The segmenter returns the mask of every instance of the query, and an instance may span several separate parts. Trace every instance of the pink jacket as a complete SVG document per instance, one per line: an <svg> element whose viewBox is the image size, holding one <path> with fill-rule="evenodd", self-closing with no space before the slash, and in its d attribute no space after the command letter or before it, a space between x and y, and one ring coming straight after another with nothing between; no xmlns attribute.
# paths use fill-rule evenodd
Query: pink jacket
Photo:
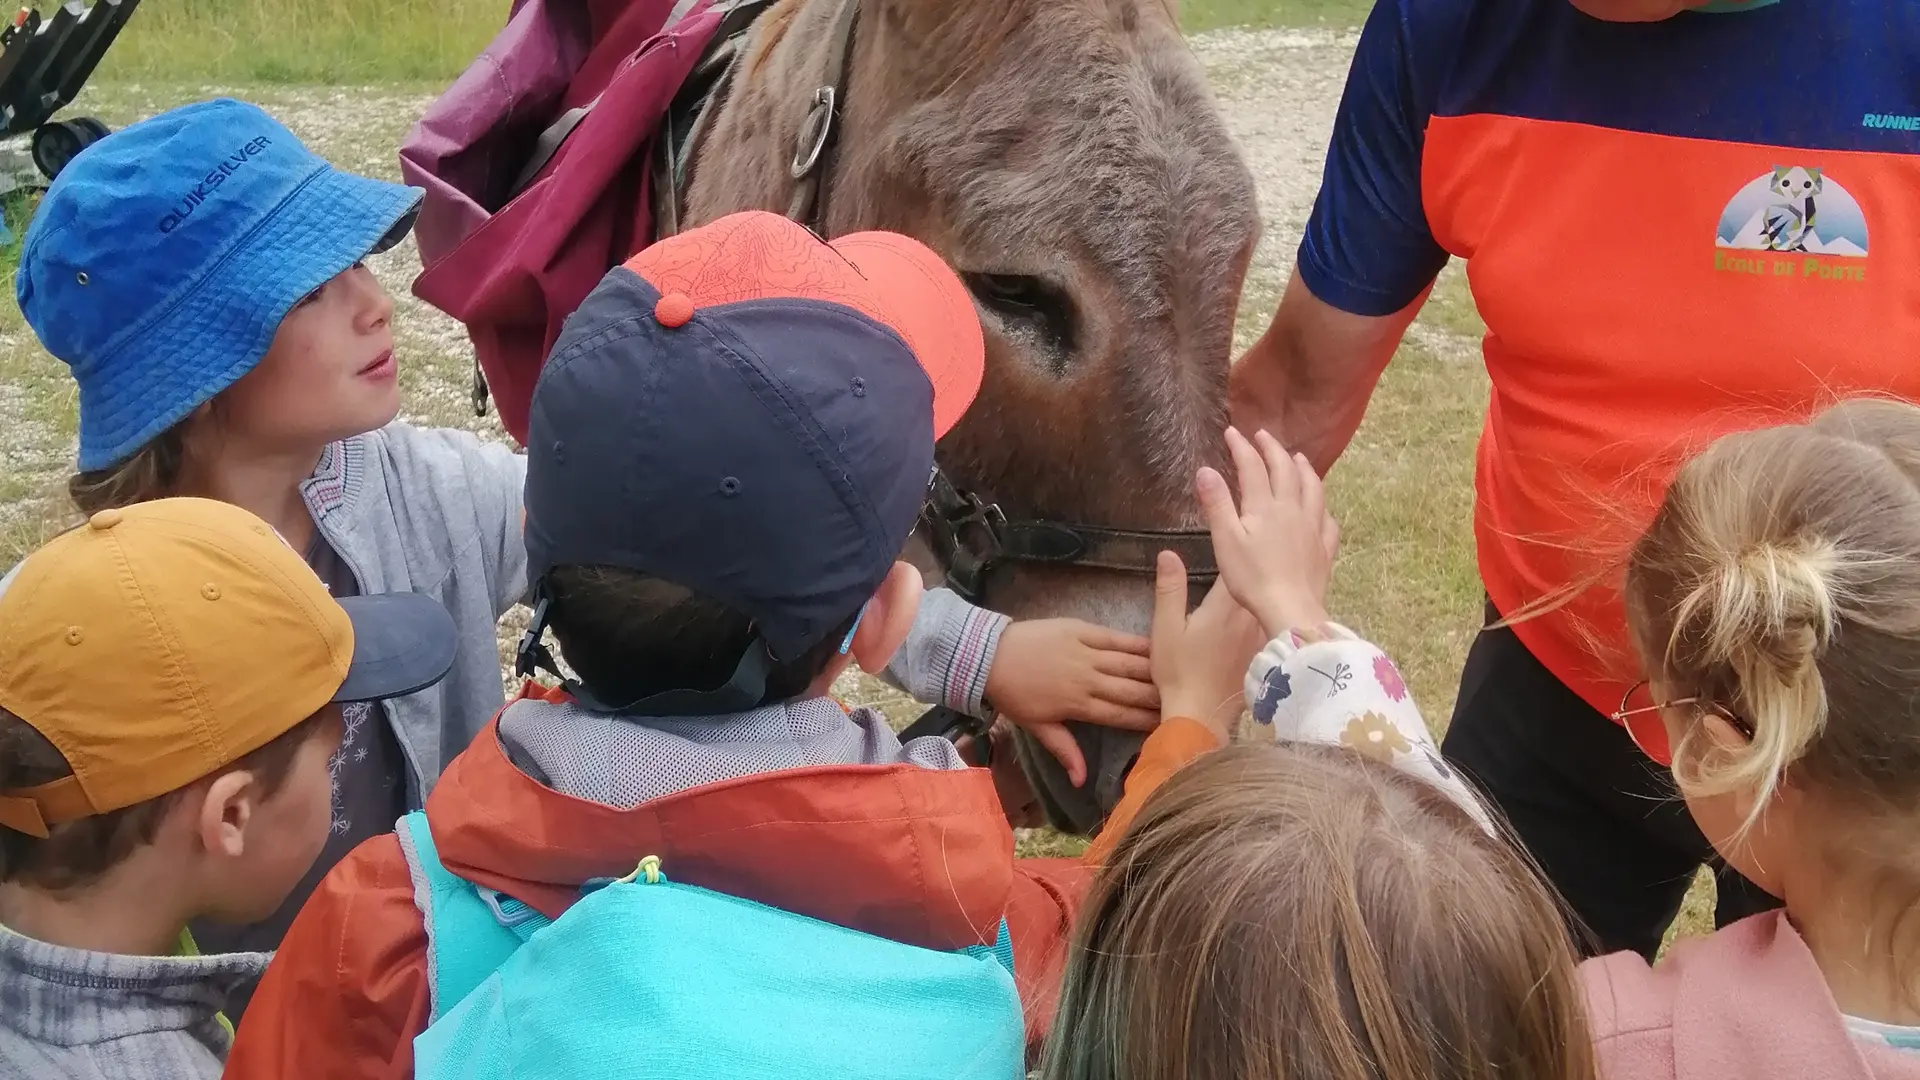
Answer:
<svg viewBox="0 0 1920 1080"><path fill-rule="evenodd" d="M1650 968L1638 954L1622 953L1586 961L1582 969L1602 1080L1920 1080L1920 1053L1871 1043L1851 1035L1806 944L1781 911L1749 917L1706 938L1679 943L1658 966Z"/></svg>

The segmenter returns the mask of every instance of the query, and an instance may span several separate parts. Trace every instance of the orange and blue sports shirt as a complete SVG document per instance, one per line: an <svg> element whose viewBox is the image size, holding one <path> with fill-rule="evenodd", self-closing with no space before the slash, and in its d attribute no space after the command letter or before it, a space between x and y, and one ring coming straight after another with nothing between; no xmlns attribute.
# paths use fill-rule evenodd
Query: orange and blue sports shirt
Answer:
<svg viewBox="0 0 1920 1080"><path fill-rule="evenodd" d="M1726 431L1795 419L1837 395L1870 391L1920 400L1920 0L1754 0L1716 3L1655 23L1609 23L1582 15L1565 0L1379 0L1364 28L1337 117L1323 184L1298 255L1301 279L1320 300L1357 315L1390 315L1417 300L1449 257L1460 257L1487 331L1483 351L1493 387L1476 463L1476 532L1481 575L1494 605L1506 613L1595 579L1566 609L1515 628L1551 671L1602 712L1612 712L1633 674L1613 572L1686 454Z"/></svg>

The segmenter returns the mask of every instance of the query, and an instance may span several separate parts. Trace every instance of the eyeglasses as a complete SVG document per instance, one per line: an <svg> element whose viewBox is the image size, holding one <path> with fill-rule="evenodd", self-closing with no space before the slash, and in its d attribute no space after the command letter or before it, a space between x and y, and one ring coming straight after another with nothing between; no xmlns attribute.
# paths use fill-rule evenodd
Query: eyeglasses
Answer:
<svg viewBox="0 0 1920 1080"><path fill-rule="evenodd" d="M1660 711L1666 707L1697 704L1698 698L1680 699L1663 705L1652 700L1649 681L1642 680L1630 687L1623 696L1620 706L1611 715L1612 719L1623 726L1636 746L1651 760L1664 767L1671 767L1672 761L1670 743Z"/></svg>
<svg viewBox="0 0 1920 1080"><path fill-rule="evenodd" d="M1659 703L1653 700L1649 681L1644 679L1631 686L1623 696L1620 707L1611 714L1612 719L1623 726L1637 747L1656 764L1672 768L1672 751L1665 724L1661 716L1662 710L1689 706L1712 712L1727 720L1736 730L1749 739L1753 737L1753 728L1748 722L1716 706L1704 703L1699 697L1688 697Z"/></svg>

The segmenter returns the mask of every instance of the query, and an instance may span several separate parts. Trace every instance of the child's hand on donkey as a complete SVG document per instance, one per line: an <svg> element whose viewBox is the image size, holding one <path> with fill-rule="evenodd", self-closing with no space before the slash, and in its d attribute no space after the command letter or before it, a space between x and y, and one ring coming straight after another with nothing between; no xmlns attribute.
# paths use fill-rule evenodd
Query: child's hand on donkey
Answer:
<svg viewBox="0 0 1920 1080"><path fill-rule="evenodd" d="M1217 580L1192 614L1187 613L1188 579L1182 560L1169 550L1157 557L1151 664L1154 680L1160 689L1163 717L1186 717L1207 725L1224 742L1230 741L1244 708L1242 686L1249 663L1264 641L1257 621L1230 596L1223 583Z"/></svg>
<svg viewBox="0 0 1920 1080"><path fill-rule="evenodd" d="M1237 509L1226 479L1209 467L1200 469L1195 486L1209 525L1222 585L1258 620L1269 640L1293 630L1312 632L1327 622L1325 596L1338 550L1339 528L1327 510L1322 480L1302 455L1289 455L1275 438L1262 431L1251 442L1231 427L1226 437L1239 479L1240 497Z"/></svg>
<svg viewBox="0 0 1920 1080"><path fill-rule="evenodd" d="M1290 455L1264 431L1252 442L1230 427L1226 438L1242 491L1238 507L1224 477L1209 467L1199 471L1195 488L1212 533L1220 579L1192 615L1186 612L1187 576L1179 557L1164 551L1158 559L1153 637L1149 641L1070 618L1012 623L1003 634L985 694L997 712L1025 729L1058 759L1076 787L1086 782L1085 758L1065 723L1074 720L1133 730L1151 730L1162 716L1183 716L1206 723L1226 740L1242 711L1242 684L1248 664L1265 641L1293 629L1312 631L1327 621L1324 599L1338 545L1338 527L1327 512L1321 480L1302 456Z"/></svg>
<svg viewBox="0 0 1920 1080"><path fill-rule="evenodd" d="M995 712L1028 731L1037 742L1055 756L1076 788L1085 782L1087 769L1082 751L1065 723L1070 720L1132 730L1149 730L1159 723L1159 696L1151 677L1146 639L1078 620L1062 618L1012 622L1004 631L988 675L985 696Z"/></svg>
<svg viewBox="0 0 1920 1080"><path fill-rule="evenodd" d="M1249 663L1265 641L1294 629L1312 631L1327 622L1324 600L1338 546L1338 526L1327 512L1322 481L1303 457L1288 454L1272 436L1260 432L1252 443L1231 427L1226 438L1242 490L1238 507L1224 477L1210 467L1199 470L1195 489L1210 526L1220 577L1192 615L1186 613L1187 581L1183 565L1172 552L1162 552L1158 560L1151 670L1161 692L1163 716L1186 716L1207 723L1223 741L1229 740L1242 710L1242 687Z"/></svg>

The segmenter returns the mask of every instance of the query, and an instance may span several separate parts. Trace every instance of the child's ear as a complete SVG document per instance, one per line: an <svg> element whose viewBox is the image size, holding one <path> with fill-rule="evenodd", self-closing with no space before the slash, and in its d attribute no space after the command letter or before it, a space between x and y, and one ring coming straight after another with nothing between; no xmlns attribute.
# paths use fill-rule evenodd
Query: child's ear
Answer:
<svg viewBox="0 0 1920 1080"><path fill-rule="evenodd" d="M254 773L244 770L233 770L217 775L205 784L202 795L194 802L195 828L201 846L208 854L234 858L244 854L246 829L259 803L260 787Z"/></svg>
<svg viewBox="0 0 1920 1080"><path fill-rule="evenodd" d="M896 562L870 601L854 635L851 652L863 671L871 673L883 670L908 636L917 614L924 588L919 570L904 562Z"/></svg>
<svg viewBox="0 0 1920 1080"><path fill-rule="evenodd" d="M1744 756L1749 750L1752 740L1724 715L1714 710L1706 710L1699 721L1705 737L1702 748L1710 748L1709 752L1734 757Z"/></svg>
<svg viewBox="0 0 1920 1080"><path fill-rule="evenodd" d="M1709 708L1699 714L1697 720L1687 721L1696 724L1691 738L1684 738L1670 725L1670 742L1674 756L1673 769L1677 772L1696 773L1700 770L1720 766L1743 757L1750 752L1751 739L1724 715Z"/></svg>

